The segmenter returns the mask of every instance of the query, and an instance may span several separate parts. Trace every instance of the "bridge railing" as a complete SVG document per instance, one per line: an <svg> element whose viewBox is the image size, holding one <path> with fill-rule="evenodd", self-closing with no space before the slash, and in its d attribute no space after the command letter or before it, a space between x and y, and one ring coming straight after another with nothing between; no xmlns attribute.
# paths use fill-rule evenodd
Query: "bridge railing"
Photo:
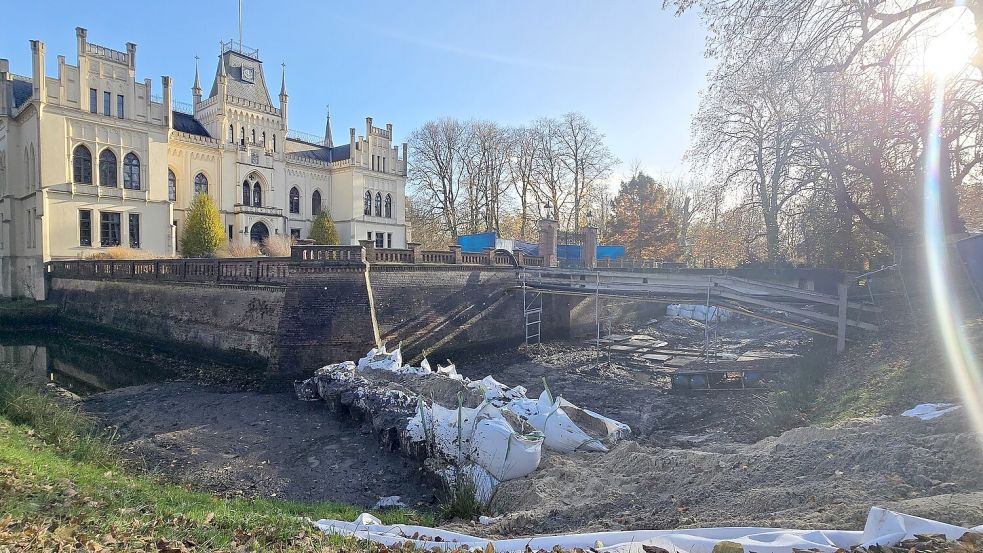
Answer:
<svg viewBox="0 0 983 553"><path fill-rule="evenodd" d="M281 284L286 283L290 258L237 258L233 259L172 259L150 260L62 260L49 262L46 267L51 277L144 281L160 281L206 283L251 284Z"/></svg>
<svg viewBox="0 0 983 553"><path fill-rule="evenodd" d="M424 251L415 243L409 249L377 249L373 247L353 246L297 245L292 247L291 256L274 258L266 257L215 259L198 258L180 259L120 260L57 260L47 263L47 272L53 277L91 279L241 284L285 284L291 267L307 264L348 264L369 263L409 265L413 264L511 267L517 264L532 267L542 267L543 257L523 255L520 251L511 255L491 249L481 253L462 253L459 247L452 247L445 251Z"/></svg>

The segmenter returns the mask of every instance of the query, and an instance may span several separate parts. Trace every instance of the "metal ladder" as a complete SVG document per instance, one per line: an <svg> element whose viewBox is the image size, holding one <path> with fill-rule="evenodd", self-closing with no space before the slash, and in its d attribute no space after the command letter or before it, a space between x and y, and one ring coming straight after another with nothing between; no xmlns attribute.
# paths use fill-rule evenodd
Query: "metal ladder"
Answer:
<svg viewBox="0 0 983 553"><path fill-rule="evenodd" d="M524 269L522 275L522 289L524 322L525 344L536 343L541 344L542 323L543 303L542 292L528 288L526 282L528 275Z"/></svg>

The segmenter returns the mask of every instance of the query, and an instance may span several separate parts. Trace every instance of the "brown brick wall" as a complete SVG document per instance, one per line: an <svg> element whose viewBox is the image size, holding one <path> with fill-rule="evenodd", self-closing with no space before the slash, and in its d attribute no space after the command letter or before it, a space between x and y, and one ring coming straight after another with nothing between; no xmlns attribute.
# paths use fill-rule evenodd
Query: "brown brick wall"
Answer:
<svg viewBox="0 0 983 553"><path fill-rule="evenodd" d="M284 290L279 287L198 285L169 283L157 284L103 280L81 280L54 278L51 283L47 302L58 304L61 315L76 324L83 325L89 322L160 340L187 342L214 349L250 352L268 359L274 354L277 325L281 318Z"/></svg>
<svg viewBox="0 0 983 553"><path fill-rule="evenodd" d="M283 314L278 326L276 368L283 374L307 373L326 364L359 358L375 345L376 335L373 325L369 293L366 288L365 264L337 265L305 265L289 274L284 299Z"/></svg>
<svg viewBox="0 0 983 553"><path fill-rule="evenodd" d="M291 267L284 286L256 286L52 278L50 301L58 304L62 314L78 324L89 321L141 335L225 350L239 350L254 353L270 361L270 369L284 375L307 374L325 364L358 358L376 344L377 337L392 346L402 343L406 362L423 353L438 362L464 349L518 346L524 339L522 297L513 268L462 266L372 265L366 286L365 263L304 263ZM593 300L589 298L544 295L544 339L593 335Z"/></svg>

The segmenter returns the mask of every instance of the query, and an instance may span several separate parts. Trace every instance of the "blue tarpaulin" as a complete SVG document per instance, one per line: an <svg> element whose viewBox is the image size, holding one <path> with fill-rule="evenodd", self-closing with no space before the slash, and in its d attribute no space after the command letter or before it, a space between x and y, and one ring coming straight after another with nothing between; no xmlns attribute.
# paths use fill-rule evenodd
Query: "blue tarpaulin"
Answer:
<svg viewBox="0 0 983 553"><path fill-rule="evenodd" d="M489 248L505 249L512 251L521 251L527 255L539 255L539 248L538 244L515 240L500 239L495 232L487 232L460 236L457 241L464 253L480 253ZM560 259L577 261L583 259L582 246L573 244L562 244L557 246L557 257ZM625 247L621 245L606 245L597 247L597 259L620 259L625 257Z"/></svg>
<svg viewBox="0 0 983 553"><path fill-rule="evenodd" d="M597 248L597 259L623 259L625 256L625 246L621 245L599 245Z"/></svg>
<svg viewBox="0 0 983 553"><path fill-rule="evenodd" d="M497 236L495 232L486 232L477 234L458 236L458 245L462 247L462 252L469 253L479 253L488 248L496 248Z"/></svg>
<svg viewBox="0 0 983 553"><path fill-rule="evenodd" d="M582 250L580 245L572 245L562 244L557 246L557 256L559 259L576 260L582 259Z"/></svg>

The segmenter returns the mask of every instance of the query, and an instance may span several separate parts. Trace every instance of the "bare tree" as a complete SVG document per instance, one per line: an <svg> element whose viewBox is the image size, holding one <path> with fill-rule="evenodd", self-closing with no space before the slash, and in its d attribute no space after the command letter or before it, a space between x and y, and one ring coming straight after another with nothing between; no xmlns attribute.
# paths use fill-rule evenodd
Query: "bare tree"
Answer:
<svg viewBox="0 0 983 553"><path fill-rule="evenodd" d="M690 241L689 230L698 214L702 213L710 202L710 198L701 182L692 178L682 177L665 177L661 179L668 191L668 203L677 225L678 233L678 250L689 262L692 257L692 250Z"/></svg>
<svg viewBox="0 0 983 553"><path fill-rule="evenodd" d="M458 206L461 183L460 179L461 151L465 137L465 129L459 121L447 118L426 122L411 134L410 141L412 152L408 178L414 193L426 201L442 220L444 229L455 239L459 230Z"/></svg>
<svg viewBox="0 0 983 553"><path fill-rule="evenodd" d="M519 201L520 216L519 238L525 238L529 219L529 200L533 193L534 181L534 175L540 141L536 135L536 130L529 127L517 127L510 131L510 139L509 174L512 188Z"/></svg>
<svg viewBox="0 0 983 553"><path fill-rule="evenodd" d="M582 207L587 204L597 184L610 176L612 168L618 161L610 152L604 142L604 135L597 130L592 123L579 113L566 113L560 120L559 139L563 146L561 160L572 179L572 210L569 215L572 226L568 221L567 228L572 227L575 231L580 229Z"/></svg>
<svg viewBox="0 0 983 553"><path fill-rule="evenodd" d="M533 167L533 191L540 206L546 208L545 216L560 222L561 214L565 212L572 194L571 180L564 161L565 150L561 136L562 130L560 122L551 118L542 118L534 122L534 134L536 155Z"/></svg>

